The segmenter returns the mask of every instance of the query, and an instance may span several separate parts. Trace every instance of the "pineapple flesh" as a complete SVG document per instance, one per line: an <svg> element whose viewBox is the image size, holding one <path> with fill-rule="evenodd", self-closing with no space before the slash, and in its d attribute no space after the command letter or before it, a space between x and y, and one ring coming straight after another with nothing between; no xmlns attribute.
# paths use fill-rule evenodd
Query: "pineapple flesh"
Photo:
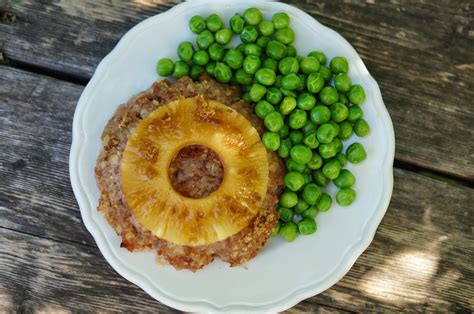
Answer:
<svg viewBox="0 0 474 314"><path fill-rule="evenodd" d="M218 102L197 97L178 100L158 108L139 123L128 140L121 163L120 172L120 179L123 195L134 216L144 229L148 230L158 237L179 245L195 246L211 244L225 239L237 233L247 226L260 210L266 194L268 185L269 169L266 150L256 130L249 121L233 109ZM217 190L205 197L199 199L187 197L177 192L170 183L169 170L170 164L176 154L183 148L192 145L200 145L210 148L218 154L222 162L224 170L223 180Z"/></svg>

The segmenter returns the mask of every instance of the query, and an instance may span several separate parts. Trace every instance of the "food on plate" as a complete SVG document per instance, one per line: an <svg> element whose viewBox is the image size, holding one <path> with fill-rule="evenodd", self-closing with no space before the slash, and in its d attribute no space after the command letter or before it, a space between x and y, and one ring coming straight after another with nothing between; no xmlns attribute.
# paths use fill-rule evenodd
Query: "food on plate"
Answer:
<svg viewBox="0 0 474 314"><path fill-rule="evenodd" d="M186 268L194 271L205 266L217 256L234 266L253 258L270 235L279 235L288 242L294 241L298 235L310 235L317 231L316 215L328 211L333 203L327 189L331 180L338 189L334 199L341 206L348 206L354 202L356 177L347 167L347 161L355 165L366 159L367 154L362 143L354 142L344 150L345 142L354 136L365 137L370 133L370 126L363 117L362 105L366 97L363 87L353 83L349 71L349 61L343 56L328 57L317 49L302 57L293 45L298 38L290 26L290 17L284 12L273 14L270 21L258 8L249 8L240 14L236 13L227 23L215 12L206 17L195 15L189 21L189 28L196 36L195 41L185 40L176 47L177 62L167 57L158 60L156 70L159 76L177 79L175 84L165 80L155 82L151 88L135 97L118 109L104 130L102 150L97 163L96 174L101 194L99 208L123 240L121 245L132 251L151 247L178 269ZM235 35L241 42L233 46Z"/></svg>
<svg viewBox="0 0 474 314"><path fill-rule="evenodd" d="M199 270L218 256L233 267L253 258L272 232L278 217L275 207L283 187L284 165L276 153L265 150L259 136L264 130L263 122L253 113L252 105L242 102L240 87L222 85L204 74L194 83L189 77L183 77L173 84L166 80L155 82L150 89L139 94L126 103L120 106L107 124L102 135L103 145L96 165L96 177L100 192L99 209L122 239L122 246L131 251L154 249L177 269Z"/></svg>

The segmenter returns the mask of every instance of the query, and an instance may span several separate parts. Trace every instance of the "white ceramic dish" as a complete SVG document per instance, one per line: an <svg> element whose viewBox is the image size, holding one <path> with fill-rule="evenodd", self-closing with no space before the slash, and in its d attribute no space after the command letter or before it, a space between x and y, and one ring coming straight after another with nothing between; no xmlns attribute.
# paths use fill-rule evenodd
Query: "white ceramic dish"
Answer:
<svg viewBox="0 0 474 314"><path fill-rule="evenodd" d="M358 257L369 245L388 206L392 191L393 181L394 136L392 124L376 82L370 75L359 56L347 41L334 31L322 25L301 10L285 4L274 2L201 0L183 3L162 14L150 18L138 24L125 35L109 55L102 60L80 98L74 117L73 128L73 139L70 157L70 173L73 189L79 204L83 220L105 258L119 274L139 286L156 299L174 308L186 311L280 311L288 308L302 300L322 292L337 282L351 267ZM158 265L154 252L132 253L120 248L120 240L101 213L97 212L98 192L94 177L94 165L99 152L101 132L118 105L126 101L133 95L147 88L156 80L155 65L158 58L167 56L176 58L175 47L183 40L194 40L194 35L188 29L188 19L196 13L205 16L214 12L227 19L237 12L241 12L248 6L258 6L268 19L275 12L285 11L290 15L297 37L295 45L300 53L305 54L312 50L323 50L329 58L338 55L345 55L350 63L350 75L353 81L365 87L367 97L363 106L365 118L370 123L372 131L368 137L357 140L363 143L368 153L368 159L358 166L348 165L358 178L355 187L358 194L356 202L349 207L343 208L334 203L330 212L318 214L318 232L312 236L300 237L290 244L278 238L272 238L264 249L244 267L231 268L217 260L200 272L177 271L170 266ZM356 140L352 138L348 144Z"/></svg>

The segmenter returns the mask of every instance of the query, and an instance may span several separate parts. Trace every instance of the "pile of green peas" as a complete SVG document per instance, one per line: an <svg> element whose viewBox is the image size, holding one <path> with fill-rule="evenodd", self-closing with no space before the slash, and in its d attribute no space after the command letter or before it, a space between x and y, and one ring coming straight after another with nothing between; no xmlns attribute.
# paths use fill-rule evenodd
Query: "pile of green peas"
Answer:
<svg viewBox="0 0 474 314"><path fill-rule="evenodd" d="M204 71L220 82L241 86L244 92L242 98L249 103L253 103L256 115L263 119L266 130L262 136L262 142L267 149L276 152L285 162L287 173L284 178L285 189L280 198L277 210L280 216L272 235L280 235L290 243L299 235L313 234L318 229L315 218L318 212L327 212L333 203L331 196L323 191L331 180L339 189L335 197L339 206L349 206L356 199L356 192L353 188L356 179L350 170L344 168L348 161L357 164L366 159L366 151L361 143L352 143L343 153L343 142L353 135L364 137L370 133L369 124L364 120L361 106L365 99L363 86L350 82L348 60L342 56L336 56L328 62L326 55L320 51L312 51L305 57L298 55L296 48L292 45L295 39L295 33L290 27L290 17L285 13L275 13L270 21L265 19L258 8L248 8L241 14L236 14L231 18L227 27L218 15L212 14L206 18L196 15L189 20L190 31L198 35L194 46L192 42L182 42L177 49L179 60L175 62L168 58L159 59L156 70L161 77L171 76L177 79L187 75L196 80ZM234 35L240 36L241 43L235 47L230 45Z"/></svg>

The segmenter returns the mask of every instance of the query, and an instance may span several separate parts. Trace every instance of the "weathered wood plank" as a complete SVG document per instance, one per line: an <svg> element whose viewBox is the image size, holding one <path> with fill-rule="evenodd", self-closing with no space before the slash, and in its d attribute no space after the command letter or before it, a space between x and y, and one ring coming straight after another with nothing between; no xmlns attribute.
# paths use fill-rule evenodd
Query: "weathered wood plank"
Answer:
<svg viewBox="0 0 474 314"><path fill-rule="evenodd" d="M474 131L471 126L474 107L470 105L474 94L474 56L471 51L474 45L473 20L470 1L389 1L319 1L289 0L291 4L301 7L323 23L338 31L354 45L381 87L385 101L394 122L397 143L396 158L402 161L474 181L474 147L468 144L470 139L474 138ZM0 25L0 32L7 34L2 49L7 57L15 61L68 73L83 79L89 78L98 62L130 27L145 18L167 9L179 1L147 1L115 2L86 0L36 1L28 0L12 8L18 19L13 23Z"/></svg>
<svg viewBox="0 0 474 314"><path fill-rule="evenodd" d="M474 200L474 193L472 189L454 186L422 176L401 170L395 170L395 188L391 205L371 246L359 259L349 273L335 286L323 293L298 304L289 312L330 312L340 308L352 311L410 310L415 311L451 311L468 312L474 310L474 292L470 288L474 280L474 267L469 258L474 252L470 206ZM0 228L0 310L16 310L25 309L34 311L44 309L91 310L136 310L151 311L165 309L140 290L117 275L104 260L96 248L74 243L54 241ZM70 222L75 228L79 227L76 223ZM45 221L51 217L40 217Z"/></svg>
<svg viewBox="0 0 474 314"><path fill-rule="evenodd" d="M320 295L300 303L293 311L312 311L324 304L327 311L336 308L359 311L368 310L399 310L408 308L414 310L472 310L474 296L471 287L474 277L474 268L468 257L474 255L471 209L474 199L474 190L455 186L400 170L395 170L395 188L391 205L373 243L351 270L336 286ZM2 99L0 122L0 161L0 226L52 239L72 241L94 245L93 241L83 226L69 184L67 163L70 137L70 126L75 100L83 87L9 68L1 67L0 72L0 94L10 96ZM134 300L126 298L128 292L143 299L150 304L156 304L131 285L126 283L112 272L95 248L68 242L58 242L26 236L14 232L15 237L28 237L24 242L32 242L33 248L0 242L6 256L22 256L17 251L34 252L31 261L23 260L1 262L17 269L2 270L2 282L13 282L19 286L14 289L10 287L6 291L12 291L13 306L30 306L36 309L46 306L63 306L74 309L117 309L110 302L123 309L132 309ZM113 301L100 301L95 298L95 291L100 291L110 279L113 290L106 290L105 295L118 295ZM83 295L66 303L53 289L50 295L44 295L49 287L46 283L60 287L64 295ZM98 283L84 293L81 285L85 271ZM19 278L30 274L40 274L44 283ZM51 269L58 264L51 256L58 256L61 263L59 274ZM33 270L40 264L44 271ZM25 269L26 274L18 273L20 269ZM39 253L47 251L46 257Z"/></svg>

